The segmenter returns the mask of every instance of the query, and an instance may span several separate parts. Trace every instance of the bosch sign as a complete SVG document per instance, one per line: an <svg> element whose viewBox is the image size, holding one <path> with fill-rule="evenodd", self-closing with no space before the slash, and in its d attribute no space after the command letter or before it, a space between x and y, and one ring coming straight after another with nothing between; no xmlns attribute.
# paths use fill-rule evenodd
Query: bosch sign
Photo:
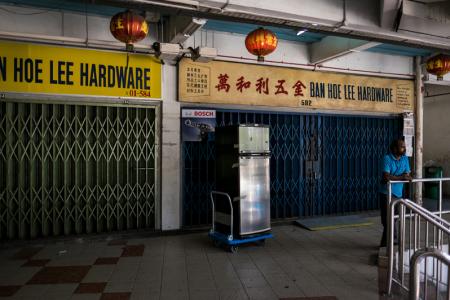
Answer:
<svg viewBox="0 0 450 300"><path fill-rule="evenodd" d="M182 117L187 118L185 117L198 118L215 118L216 116L216 111L214 110L183 110L182 113Z"/></svg>
<svg viewBox="0 0 450 300"><path fill-rule="evenodd" d="M194 114L194 116L199 117L206 116L210 117L214 117L214 112L210 111L195 111Z"/></svg>

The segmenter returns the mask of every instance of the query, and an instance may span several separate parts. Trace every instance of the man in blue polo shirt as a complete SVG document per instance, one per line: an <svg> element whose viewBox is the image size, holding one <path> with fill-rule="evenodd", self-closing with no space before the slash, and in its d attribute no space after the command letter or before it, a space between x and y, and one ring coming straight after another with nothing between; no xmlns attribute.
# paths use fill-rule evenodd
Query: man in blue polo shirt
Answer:
<svg viewBox="0 0 450 300"><path fill-rule="evenodd" d="M404 180L411 180L409 161L405 155L406 149L404 141L400 139L393 141L390 146L390 153L384 156L383 160L382 171L383 172L382 185L380 189L380 208L381 220L384 228L382 238L380 243L380 247L386 247L387 227L387 216L388 192L387 181ZM392 184L391 189L392 199L402 198L404 183L398 183L396 184Z"/></svg>

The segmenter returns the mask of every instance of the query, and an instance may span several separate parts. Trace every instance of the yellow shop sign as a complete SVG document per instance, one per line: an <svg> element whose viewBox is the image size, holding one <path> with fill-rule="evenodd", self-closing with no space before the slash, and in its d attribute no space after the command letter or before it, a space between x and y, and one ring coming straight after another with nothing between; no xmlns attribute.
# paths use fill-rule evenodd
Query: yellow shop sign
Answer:
<svg viewBox="0 0 450 300"><path fill-rule="evenodd" d="M161 99L161 64L157 59L149 55L75 48L7 42L0 42L0 92L40 93L124 97L133 97L155 99Z"/></svg>

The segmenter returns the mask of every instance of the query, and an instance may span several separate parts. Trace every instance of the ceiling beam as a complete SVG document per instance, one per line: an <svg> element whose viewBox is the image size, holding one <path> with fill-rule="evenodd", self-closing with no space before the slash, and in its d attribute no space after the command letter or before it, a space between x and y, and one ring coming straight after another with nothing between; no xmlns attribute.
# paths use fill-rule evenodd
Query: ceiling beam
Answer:
<svg viewBox="0 0 450 300"><path fill-rule="evenodd" d="M353 39L334 36L327 36L320 41L309 45L310 63L315 64L319 64L353 52L359 52L376 46L382 44L377 42L369 42L362 40Z"/></svg>

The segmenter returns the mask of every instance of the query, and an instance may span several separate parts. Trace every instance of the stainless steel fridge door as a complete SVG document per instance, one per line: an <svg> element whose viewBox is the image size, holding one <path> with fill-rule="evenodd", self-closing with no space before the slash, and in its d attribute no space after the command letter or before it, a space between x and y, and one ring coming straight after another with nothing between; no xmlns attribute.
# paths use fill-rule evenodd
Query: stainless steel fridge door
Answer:
<svg viewBox="0 0 450 300"><path fill-rule="evenodd" d="M270 229L270 157L266 156L253 156L249 157L240 157L239 163L240 167L240 235L246 235L266 231Z"/></svg>
<svg viewBox="0 0 450 300"><path fill-rule="evenodd" d="M269 146L269 127L260 127L240 126L239 129L239 152L244 154L245 153L270 153Z"/></svg>

